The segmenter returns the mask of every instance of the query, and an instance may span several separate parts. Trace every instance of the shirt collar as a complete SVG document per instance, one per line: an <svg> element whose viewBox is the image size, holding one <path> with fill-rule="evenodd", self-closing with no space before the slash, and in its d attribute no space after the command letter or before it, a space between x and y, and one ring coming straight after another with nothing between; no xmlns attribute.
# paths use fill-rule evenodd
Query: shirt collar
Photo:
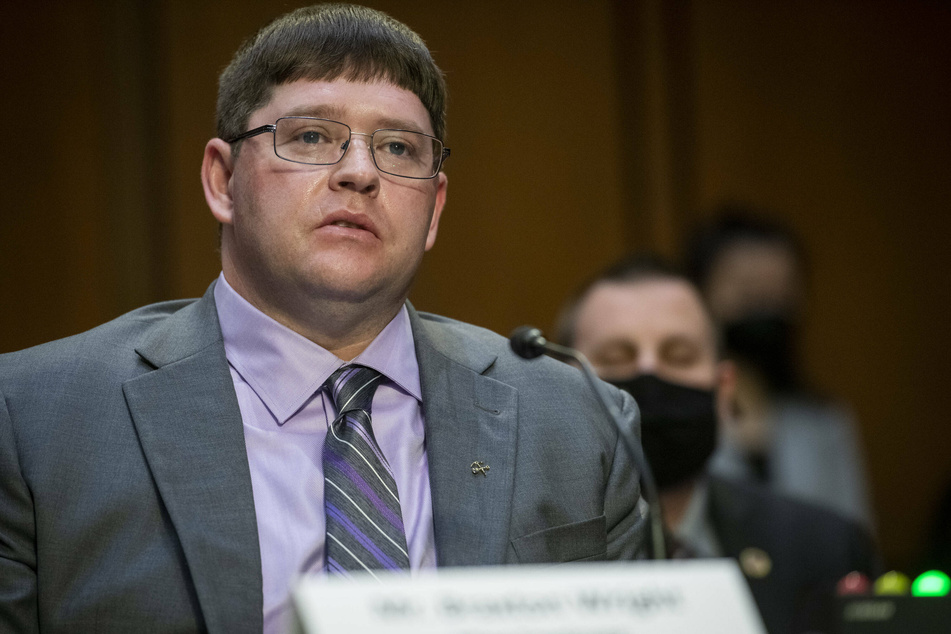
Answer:
<svg viewBox="0 0 951 634"><path fill-rule="evenodd" d="M408 310L405 305L360 355L355 358L353 362L375 369L386 377L403 391L412 396L418 401L422 401L418 361L416 356L414 340Z"/></svg>
<svg viewBox="0 0 951 634"><path fill-rule="evenodd" d="M227 282L223 273L219 276L214 293L227 358L230 364L250 386L278 421L282 425L309 400L343 361L320 346L263 313L238 294ZM412 332L407 309L404 305L397 315L354 361L378 371L408 394L421 401L419 374Z"/></svg>

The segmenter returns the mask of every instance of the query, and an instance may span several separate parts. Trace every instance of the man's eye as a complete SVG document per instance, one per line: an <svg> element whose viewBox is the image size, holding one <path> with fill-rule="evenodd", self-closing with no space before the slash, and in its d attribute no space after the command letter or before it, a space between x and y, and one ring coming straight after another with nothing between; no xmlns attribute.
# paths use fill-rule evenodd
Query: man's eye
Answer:
<svg viewBox="0 0 951 634"><path fill-rule="evenodd" d="M400 156L404 155L407 151L407 147L404 143L396 142L387 143L386 150L388 153L396 156Z"/></svg>
<svg viewBox="0 0 951 634"><path fill-rule="evenodd" d="M690 366L697 362L700 356L700 350L697 346L685 341L676 341L665 346L662 352L664 359L673 366L678 367L685 367Z"/></svg>
<svg viewBox="0 0 951 634"><path fill-rule="evenodd" d="M622 343L604 347L596 350L592 356L592 360L597 366L607 368L625 365L636 361L637 357L637 349L632 345L626 343Z"/></svg>
<svg viewBox="0 0 951 634"><path fill-rule="evenodd" d="M417 148L410 140L398 135L391 135L387 138L376 139L377 143L377 152L392 158L407 159L417 160L419 155Z"/></svg>
<svg viewBox="0 0 951 634"><path fill-rule="evenodd" d="M319 143L325 140L324 135L317 131L310 130L312 131L306 131L300 134L299 138L302 142L310 144L314 144Z"/></svg>

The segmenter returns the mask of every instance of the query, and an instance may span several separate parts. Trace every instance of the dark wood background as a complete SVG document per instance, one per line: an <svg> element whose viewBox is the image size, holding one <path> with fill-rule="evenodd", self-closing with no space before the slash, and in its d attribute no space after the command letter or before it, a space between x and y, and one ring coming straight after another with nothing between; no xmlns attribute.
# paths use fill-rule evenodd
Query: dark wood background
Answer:
<svg viewBox="0 0 951 634"><path fill-rule="evenodd" d="M803 234L813 271L804 353L813 382L850 403L858 415L871 474L880 537L889 563L900 568L915 561L935 499L951 478L951 434L945 426L951 407L951 326L949 170L951 163L951 5L938 1L589 0L447 2L443 0L370 0L421 33L448 77L451 95L449 122L449 201L436 247L425 263L412 298L417 306L506 332L525 322L550 327L560 302L581 280L630 248L649 248L674 256L685 233L719 200L740 200L762 206ZM0 352L79 332L146 302L200 294L219 271L215 224L205 206L198 177L202 148L212 134L216 77L244 37L297 3L274 0L215 0L3 2L0 23L0 107L5 142L0 155ZM566 137L589 139L569 152Z"/></svg>

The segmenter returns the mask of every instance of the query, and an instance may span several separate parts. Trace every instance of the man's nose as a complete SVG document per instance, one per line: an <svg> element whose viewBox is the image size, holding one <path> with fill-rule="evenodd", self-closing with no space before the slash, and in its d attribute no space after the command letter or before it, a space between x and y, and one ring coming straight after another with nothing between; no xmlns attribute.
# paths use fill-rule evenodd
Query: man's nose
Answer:
<svg viewBox="0 0 951 634"><path fill-rule="evenodd" d="M372 135L363 133L351 133L351 137L347 143L344 155L336 165L333 182L339 187L348 187L361 192L375 191L378 187L379 179L379 173L372 155L370 140Z"/></svg>
<svg viewBox="0 0 951 634"><path fill-rule="evenodd" d="M657 374L658 362L657 355L649 352L642 352L639 355L637 361L637 371L638 375L649 374Z"/></svg>
<svg viewBox="0 0 951 634"><path fill-rule="evenodd" d="M375 163L371 146L372 138L372 134L351 132L350 139L347 141L343 159L354 158L354 155L358 155L362 159L364 159L375 167ZM363 137L361 140L356 137Z"/></svg>

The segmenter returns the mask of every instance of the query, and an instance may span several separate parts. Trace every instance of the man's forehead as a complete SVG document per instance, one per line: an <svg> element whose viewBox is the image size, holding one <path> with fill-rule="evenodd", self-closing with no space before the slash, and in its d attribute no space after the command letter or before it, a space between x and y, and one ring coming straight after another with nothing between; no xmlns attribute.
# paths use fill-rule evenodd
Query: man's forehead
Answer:
<svg viewBox="0 0 951 634"><path fill-rule="evenodd" d="M273 87L268 102L254 113L253 117L275 118L283 116L310 116L338 120L349 124L352 119L370 120L378 127L408 129L433 134L428 112L416 94L387 80L360 81L338 78L333 80L318 80L302 79Z"/></svg>
<svg viewBox="0 0 951 634"><path fill-rule="evenodd" d="M599 283L591 290L587 302L591 316L596 319L599 312L615 321L616 325L628 328L634 333L650 330L654 334L666 334L689 335L708 339L711 344L715 343L715 328L696 289L685 281L673 278L658 278L649 280L625 281L608 281Z"/></svg>

